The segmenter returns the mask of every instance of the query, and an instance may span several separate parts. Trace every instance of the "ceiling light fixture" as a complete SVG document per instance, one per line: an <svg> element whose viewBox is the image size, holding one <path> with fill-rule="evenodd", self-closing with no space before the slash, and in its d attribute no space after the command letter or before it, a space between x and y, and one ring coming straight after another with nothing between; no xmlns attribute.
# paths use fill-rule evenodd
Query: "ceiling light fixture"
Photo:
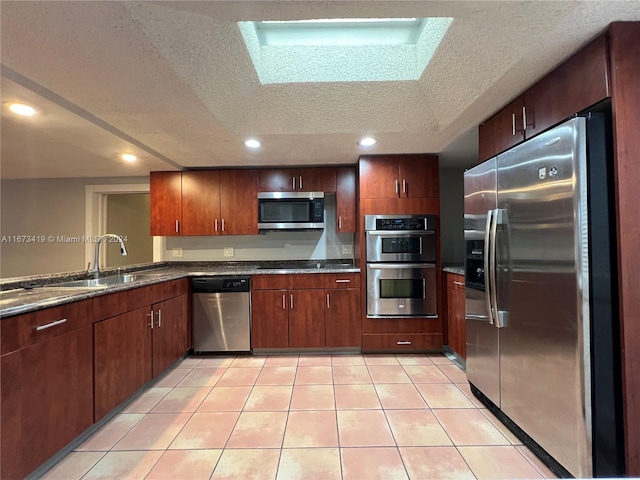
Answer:
<svg viewBox="0 0 640 480"><path fill-rule="evenodd" d="M130 154L126 153L127 154L122 154L121 157L124 160L128 162L133 162L138 158L134 155Z"/></svg>
<svg viewBox="0 0 640 480"><path fill-rule="evenodd" d="M36 110L32 107L27 105L15 103L9 106L9 109L14 113L18 115L25 116L32 116L36 114Z"/></svg>
<svg viewBox="0 0 640 480"><path fill-rule="evenodd" d="M244 142L247 147L255 149L260 147L262 143L257 140L253 139L249 139Z"/></svg>
<svg viewBox="0 0 640 480"><path fill-rule="evenodd" d="M372 137L365 137L363 138L357 142L359 146L361 146L366 147L371 146L377 143L376 139Z"/></svg>

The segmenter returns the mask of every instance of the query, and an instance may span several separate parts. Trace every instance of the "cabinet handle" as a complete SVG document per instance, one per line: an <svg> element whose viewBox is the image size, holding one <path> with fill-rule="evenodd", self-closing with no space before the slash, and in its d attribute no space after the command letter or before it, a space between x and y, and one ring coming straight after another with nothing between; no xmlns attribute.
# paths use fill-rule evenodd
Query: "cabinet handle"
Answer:
<svg viewBox="0 0 640 480"><path fill-rule="evenodd" d="M150 322L151 323L147 324L152 330L154 327L154 314L153 309L151 312L146 315L149 317L150 317Z"/></svg>
<svg viewBox="0 0 640 480"><path fill-rule="evenodd" d="M397 178L395 181L395 191L396 195L399 195L399 182Z"/></svg>
<svg viewBox="0 0 640 480"><path fill-rule="evenodd" d="M176 220L175 223L175 229L176 233L179 233L179 220Z"/></svg>
<svg viewBox="0 0 640 480"><path fill-rule="evenodd" d="M221 229L223 233L225 230L225 222L224 218L222 218L221 223Z"/></svg>
<svg viewBox="0 0 640 480"><path fill-rule="evenodd" d="M292 179L292 190L296 190L296 185L295 176L293 176Z"/></svg>
<svg viewBox="0 0 640 480"><path fill-rule="evenodd" d="M350 283L350 279L337 279L336 278L335 283Z"/></svg>
<svg viewBox="0 0 640 480"><path fill-rule="evenodd" d="M284 310L286 309L286 305L285 294L282 294L282 309Z"/></svg>
<svg viewBox="0 0 640 480"><path fill-rule="evenodd" d="M402 182L403 194L405 194L406 196L407 192L406 186L407 184L406 179L403 179Z"/></svg>
<svg viewBox="0 0 640 480"><path fill-rule="evenodd" d="M159 309L157 313L158 313L158 327L161 327L161 319L162 321L161 309Z"/></svg>
<svg viewBox="0 0 640 480"><path fill-rule="evenodd" d="M299 189L302 190L303 188L303 179L301 175L299 177Z"/></svg>
<svg viewBox="0 0 640 480"><path fill-rule="evenodd" d="M327 308L330 308L330 295L328 292L326 295L326 300Z"/></svg>
<svg viewBox="0 0 640 480"><path fill-rule="evenodd" d="M466 284L464 282L454 281L452 282L456 285L463 286Z"/></svg>
<svg viewBox="0 0 640 480"><path fill-rule="evenodd" d="M217 233L218 229L218 219L216 218L214 223L215 227L214 228Z"/></svg>
<svg viewBox="0 0 640 480"><path fill-rule="evenodd" d="M293 294L291 294L290 297L290 309L294 309L294 305Z"/></svg>
<svg viewBox="0 0 640 480"><path fill-rule="evenodd" d="M60 325L67 322L67 318L64 318L59 320L51 322L47 324L36 327L36 331L40 331Z"/></svg>
<svg viewBox="0 0 640 480"><path fill-rule="evenodd" d="M338 227L340 231L342 228L342 216L339 216L338 223Z"/></svg>
<svg viewBox="0 0 640 480"><path fill-rule="evenodd" d="M396 344L399 345L410 345L413 343L410 341L406 340L404 341L397 341Z"/></svg>
<svg viewBox="0 0 640 480"><path fill-rule="evenodd" d="M515 136L516 134L516 116L514 112L512 115L512 136Z"/></svg>
<svg viewBox="0 0 640 480"><path fill-rule="evenodd" d="M526 107L524 106L522 107L523 131L526 131L527 126L526 117Z"/></svg>

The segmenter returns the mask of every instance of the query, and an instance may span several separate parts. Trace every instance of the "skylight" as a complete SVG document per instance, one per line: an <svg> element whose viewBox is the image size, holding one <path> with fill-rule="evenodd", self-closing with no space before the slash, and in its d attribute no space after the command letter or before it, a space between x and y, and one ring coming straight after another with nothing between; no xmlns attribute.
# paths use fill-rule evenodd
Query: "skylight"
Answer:
<svg viewBox="0 0 640 480"><path fill-rule="evenodd" d="M401 18L379 19L362 18L340 19L319 19L296 21L239 22L238 24L261 84L321 82L386 81L418 80L454 19L446 17L433 18Z"/></svg>

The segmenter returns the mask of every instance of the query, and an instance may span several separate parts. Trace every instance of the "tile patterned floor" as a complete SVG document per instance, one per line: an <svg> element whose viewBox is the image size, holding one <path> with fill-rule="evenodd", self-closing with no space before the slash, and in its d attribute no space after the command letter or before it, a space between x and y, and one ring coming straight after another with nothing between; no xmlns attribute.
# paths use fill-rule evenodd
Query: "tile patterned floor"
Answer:
<svg viewBox="0 0 640 480"><path fill-rule="evenodd" d="M293 355L286 356L187 358L123 410L117 416L45 475L46 479L284 479L359 480L382 479L523 479L557 478L488 411L471 394L464 372L443 355Z"/></svg>

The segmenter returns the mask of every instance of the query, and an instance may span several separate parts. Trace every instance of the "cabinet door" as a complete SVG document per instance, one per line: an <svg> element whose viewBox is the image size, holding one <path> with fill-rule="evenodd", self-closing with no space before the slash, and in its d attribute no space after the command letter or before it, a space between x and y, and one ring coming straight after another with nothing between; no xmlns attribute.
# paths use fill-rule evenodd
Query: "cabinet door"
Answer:
<svg viewBox="0 0 640 480"><path fill-rule="evenodd" d="M343 290L334 289L325 291L326 311L325 309L326 347L352 347L361 345L362 330L361 326L360 309L360 289L345 289Z"/></svg>
<svg viewBox="0 0 640 480"><path fill-rule="evenodd" d="M151 345L151 326L150 307L145 307L98 322L94 324L94 361L95 421L100 419L129 397L152 378L151 361L152 350Z"/></svg>
<svg viewBox="0 0 640 480"><path fill-rule="evenodd" d="M258 186L258 173L254 170L225 170L220 172L221 227L222 235L258 235L258 204L257 200Z"/></svg>
<svg viewBox="0 0 640 480"><path fill-rule="evenodd" d="M337 231L340 233L351 233L356 232L356 192L355 171L355 167L341 167L336 169L336 211Z"/></svg>
<svg viewBox="0 0 640 480"><path fill-rule="evenodd" d="M259 192L288 192L296 190L298 179L294 169L259 169Z"/></svg>
<svg viewBox="0 0 640 480"><path fill-rule="evenodd" d="M359 160L359 184L360 198L398 198L400 185L398 173L398 156L361 156Z"/></svg>
<svg viewBox="0 0 640 480"><path fill-rule="evenodd" d="M526 124L525 135L529 138L610 96L608 77L609 63L607 39L606 35L602 35L592 42L529 89L524 95L524 104L526 108Z"/></svg>
<svg viewBox="0 0 640 480"><path fill-rule="evenodd" d="M449 345L451 349L463 358L466 358L466 339L465 310L465 296L464 292L453 288L447 288L448 321L449 335Z"/></svg>
<svg viewBox="0 0 640 480"><path fill-rule="evenodd" d="M251 292L252 306L252 348L285 348L289 346L288 298L287 290L255 290Z"/></svg>
<svg viewBox="0 0 640 480"><path fill-rule="evenodd" d="M150 234L154 236L175 236L180 235L182 218L181 195L181 172L150 172Z"/></svg>
<svg viewBox="0 0 640 480"><path fill-rule="evenodd" d="M3 356L0 360L2 401L1 406L1 464L0 477L4 479L24 478L75 438L93 423L93 353L92 324L82 328Z"/></svg>
<svg viewBox="0 0 640 480"><path fill-rule="evenodd" d="M324 292L324 290L289 290L288 294L289 308L289 346L294 348L311 347L320 347L325 346Z"/></svg>
<svg viewBox="0 0 640 480"><path fill-rule="evenodd" d="M182 235L217 235L221 232L220 219L220 171L186 171L182 173Z"/></svg>
<svg viewBox="0 0 640 480"><path fill-rule="evenodd" d="M186 353L188 344L188 295L181 295L153 305L154 319L154 327L152 331L152 374L155 378Z"/></svg>
<svg viewBox="0 0 640 480"><path fill-rule="evenodd" d="M439 164L438 157L434 155L402 155L399 160L400 196L407 198L439 198Z"/></svg>
<svg viewBox="0 0 640 480"><path fill-rule="evenodd" d="M478 163L494 156L523 141L524 139L524 131L522 122L523 118L523 109L524 105L522 96L518 98L508 105L482 124L479 128L479 156Z"/></svg>
<svg viewBox="0 0 640 480"><path fill-rule="evenodd" d="M336 168L332 167L316 167L314 168L296 169L297 181L296 190L301 191L326 192L336 192Z"/></svg>

